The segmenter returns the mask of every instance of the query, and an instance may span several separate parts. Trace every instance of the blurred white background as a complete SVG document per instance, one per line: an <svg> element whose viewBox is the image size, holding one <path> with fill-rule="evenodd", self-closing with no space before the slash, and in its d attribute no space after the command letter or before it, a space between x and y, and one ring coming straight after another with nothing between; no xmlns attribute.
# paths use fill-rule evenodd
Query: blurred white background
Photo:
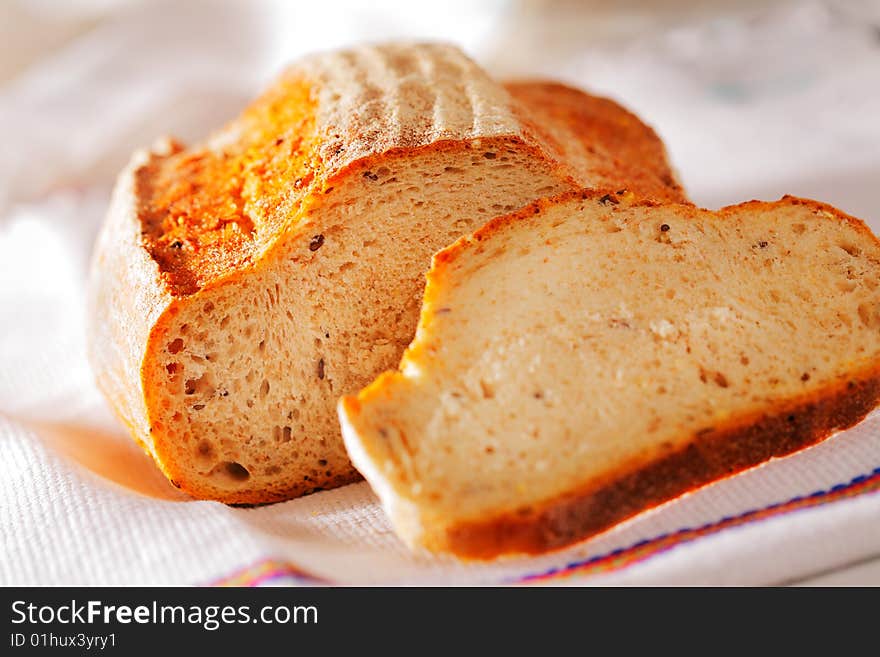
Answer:
<svg viewBox="0 0 880 657"><path fill-rule="evenodd" d="M787 193L825 200L880 227L880 0L777 0L772 2L672 0L508 0L423 2L139 0L0 0L0 389L0 419L85 424L92 439L103 426L111 449L119 431L94 389L84 355L81 317L88 256L115 177L133 150L166 133L196 141L236 114L290 59L311 51L391 38L440 39L458 43L489 70L502 77L553 77L616 99L641 115L663 138L686 189L700 206L715 207L753 198L776 198ZM821 583L880 582L880 564L875 562L849 580L827 576Z"/></svg>
<svg viewBox="0 0 880 657"><path fill-rule="evenodd" d="M333 48L358 41L397 38L441 39L457 42L497 76L546 76L559 78L612 97L633 108L663 136L685 184L698 203L711 206L790 193L818 197L871 220L880 220L873 189L880 178L880 4L877 0L744 2L680 0L509 0L421 2L275 1L7 0L0 5L0 138L0 208L41 197L57 186L107 184L132 150L167 132L195 140L232 116L288 61L307 51Z"/></svg>

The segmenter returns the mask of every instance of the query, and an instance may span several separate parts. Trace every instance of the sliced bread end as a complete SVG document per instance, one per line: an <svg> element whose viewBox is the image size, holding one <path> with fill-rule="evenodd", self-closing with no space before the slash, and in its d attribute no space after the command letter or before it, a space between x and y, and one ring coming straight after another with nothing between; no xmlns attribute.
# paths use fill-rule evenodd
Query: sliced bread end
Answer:
<svg viewBox="0 0 880 657"><path fill-rule="evenodd" d="M376 490L398 533L407 543L475 559L509 553L536 553L568 545L693 489L811 445L862 420L880 401L880 244L863 223L824 204L788 197L774 203L751 202L712 213L687 206L615 203L602 194L568 194L499 219L435 256L416 339L406 352L398 372L384 374L356 396L344 397L339 408L346 448L354 464Z"/></svg>

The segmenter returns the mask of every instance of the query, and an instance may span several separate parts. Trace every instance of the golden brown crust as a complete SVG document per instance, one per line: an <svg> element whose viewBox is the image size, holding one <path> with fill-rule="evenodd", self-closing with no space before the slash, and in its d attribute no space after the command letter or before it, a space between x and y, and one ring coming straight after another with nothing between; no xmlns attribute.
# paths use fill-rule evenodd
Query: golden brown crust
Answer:
<svg viewBox="0 0 880 657"><path fill-rule="evenodd" d="M426 534L426 545L429 549L449 551L466 558L487 559L509 552L538 553L561 548L599 533L641 512L708 484L762 463L772 458L784 456L818 443L835 432L855 425L880 403L880 364L840 381L836 385L762 415L719 427L711 427L696 433L684 448L655 460L621 469L599 484L529 509L477 522L453 526L440 535Z"/></svg>
<svg viewBox="0 0 880 657"><path fill-rule="evenodd" d="M310 85L302 79L285 75L249 107L227 130L235 133L236 139L187 150L175 142L168 154L152 157L135 171L135 195L138 200L137 212L144 246L159 266L164 283L171 294L178 297L192 294L209 282L252 264L259 251L277 234L285 217L295 213L299 204L314 187L322 182L322 163L316 155L315 108Z"/></svg>
<svg viewBox="0 0 880 657"><path fill-rule="evenodd" d="M146 452L152 455L148 412L139 380L146 345L152 327L173 301L162 282L159 267L142 245L140 223L135 208L137 171L147 164L155 154L143 151L135 154L119 178L108 215L112 220L107 221L99 234L91 267L88 304L88 355L100 390L114 402L110 405ZM161 155L172 150L171 144L160 144L154 150Z"/></svg>
<svg viewBox="0 0 880 657"><path fill-rule="evenodd" d="M811 208L818 213L830 218L835 218L848 224L865 236L873 240L878 240L876 236L863 220L848 214L829 204L821 201L789 195L783 195L776 203L782 205L800 205ZM766 207L768 202L759 200L748 201L723 207L717 212L725 214L732 214L750 207Z"/></svg>
<svg viewBox="0 0 880 657"><path fill-rule="evenodd" d="M575 175L582 187L605 188L609 180L627 181L626 188L638 197L673 202L688 202L686 194L674 175L663 143L652 128L626 109L610 99L587 94L580 90L553 81L519 81L505 84L506 89L524 108L520 118L526 127L556 160L581 171Z"/></svg>

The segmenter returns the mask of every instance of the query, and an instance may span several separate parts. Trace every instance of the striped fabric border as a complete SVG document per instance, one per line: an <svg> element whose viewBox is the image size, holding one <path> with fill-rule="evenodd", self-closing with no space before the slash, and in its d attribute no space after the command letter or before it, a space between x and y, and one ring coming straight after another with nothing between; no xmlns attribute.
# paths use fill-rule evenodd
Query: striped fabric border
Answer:
<svg viewBox="0 0 880 657"><path fill-rule="evenodd" d="M751 510L694 528L685 528L640 541L630 546L616 549L611 552L536 573L518 577L505 583L512 584L532 584L562 580L566 578L612 572L646 560L656 555L670 550L677 546L729 528L763 520L780 515L880 491L880 466L869 473L856 477L847 483L838 484L826 490L821 490L762 508ZM207 585L212 586L257 586L271 583L282 584L331 585L335 582L311 574L288 561L268 558L259 561L232 574Z"/></svg>
<svg viewBox="0 0 880 657"><path fill-rule="evenodd" d="M269 558L265 558L230 575L208 583L206 586L241 587L252 587L270 584L327 585L334 584L329 581L311 574L289 562Z"/></svg>
<svg viewBox="0 0 880 657"><path fill-rule="evenodd" d="M844 484L838 484L827 490L820 490L804 496L798 496L786 501L751 510L694 528L683 528L676 531L640 541L628 547L619 549L581 561L519 578L514 583L538 583L562 579L567 577L597 574L619 570L669 550L677 546L726 529L792 512L827 504L880 490L880 468L876 468L869 474L859 476Z"/></svg>

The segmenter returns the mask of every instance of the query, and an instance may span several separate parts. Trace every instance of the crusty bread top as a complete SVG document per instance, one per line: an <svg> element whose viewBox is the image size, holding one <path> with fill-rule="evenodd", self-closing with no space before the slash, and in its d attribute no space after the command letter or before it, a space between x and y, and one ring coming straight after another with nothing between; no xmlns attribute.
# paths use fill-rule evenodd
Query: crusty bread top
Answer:
<svg viewBox="0 0 880 657"><path fill-rule="evenodd" d="M542 81L506 82L505 87L519 105L518 114L524 126L556 160L568 164L573 170L573 176L586 186L598 189L604 188L603 181L626 180L626 188L639 196L657 200L680 202L688 200L670 167L666 151L662 142L652 128L641 121L637 116L610 99L585 94L581 91L556 82Z"/></svg>
<svg viewBox="0 0 880 657"><path fill-rule="evenodd" d="M143 243L159 266L168 289L175 297L191 294L207 282L250 262L256 251L276 234L282 221L295 213L309 188L317 184L317 175L323 168L316 151L315 110L310 84L287 73L207 146L186 150L179 144L170 142L164 151L154 152L145 165L135 170L135 191Z"/></svg>
<svg viewBox="0 0 880 657"><path fill-rule="evenodd" d="M241 116L201 146L188 150L173 142L135 171L137 210L144 246L158 265L164 285L172 296L190 295L209 282L249 264L277 238L284 225L302 213L307 198L316 202L333 188L335 178L359 163L397 150L439 148L450 143L508 140L526 145L563 176L582 186L607 188L625 184L638 196L667 200L687 201L667 165L664 147L653 131L614 103L555 84L511 84L509 93L454 47L436 44L389 44L314 55L289 68Z"/></svg>
<svg viewBox="0 0 880 657"><path fill-rule="evenodd" d="M317 132L321 136L318 153L327 171L339 171L357 160L398 148L414 149L445 140L457 141L520 134L521 126L513 111L508 93L456 47L440 44L393 43L313 55L294 67L294 72L315 82L317 102Z"/></svg>

